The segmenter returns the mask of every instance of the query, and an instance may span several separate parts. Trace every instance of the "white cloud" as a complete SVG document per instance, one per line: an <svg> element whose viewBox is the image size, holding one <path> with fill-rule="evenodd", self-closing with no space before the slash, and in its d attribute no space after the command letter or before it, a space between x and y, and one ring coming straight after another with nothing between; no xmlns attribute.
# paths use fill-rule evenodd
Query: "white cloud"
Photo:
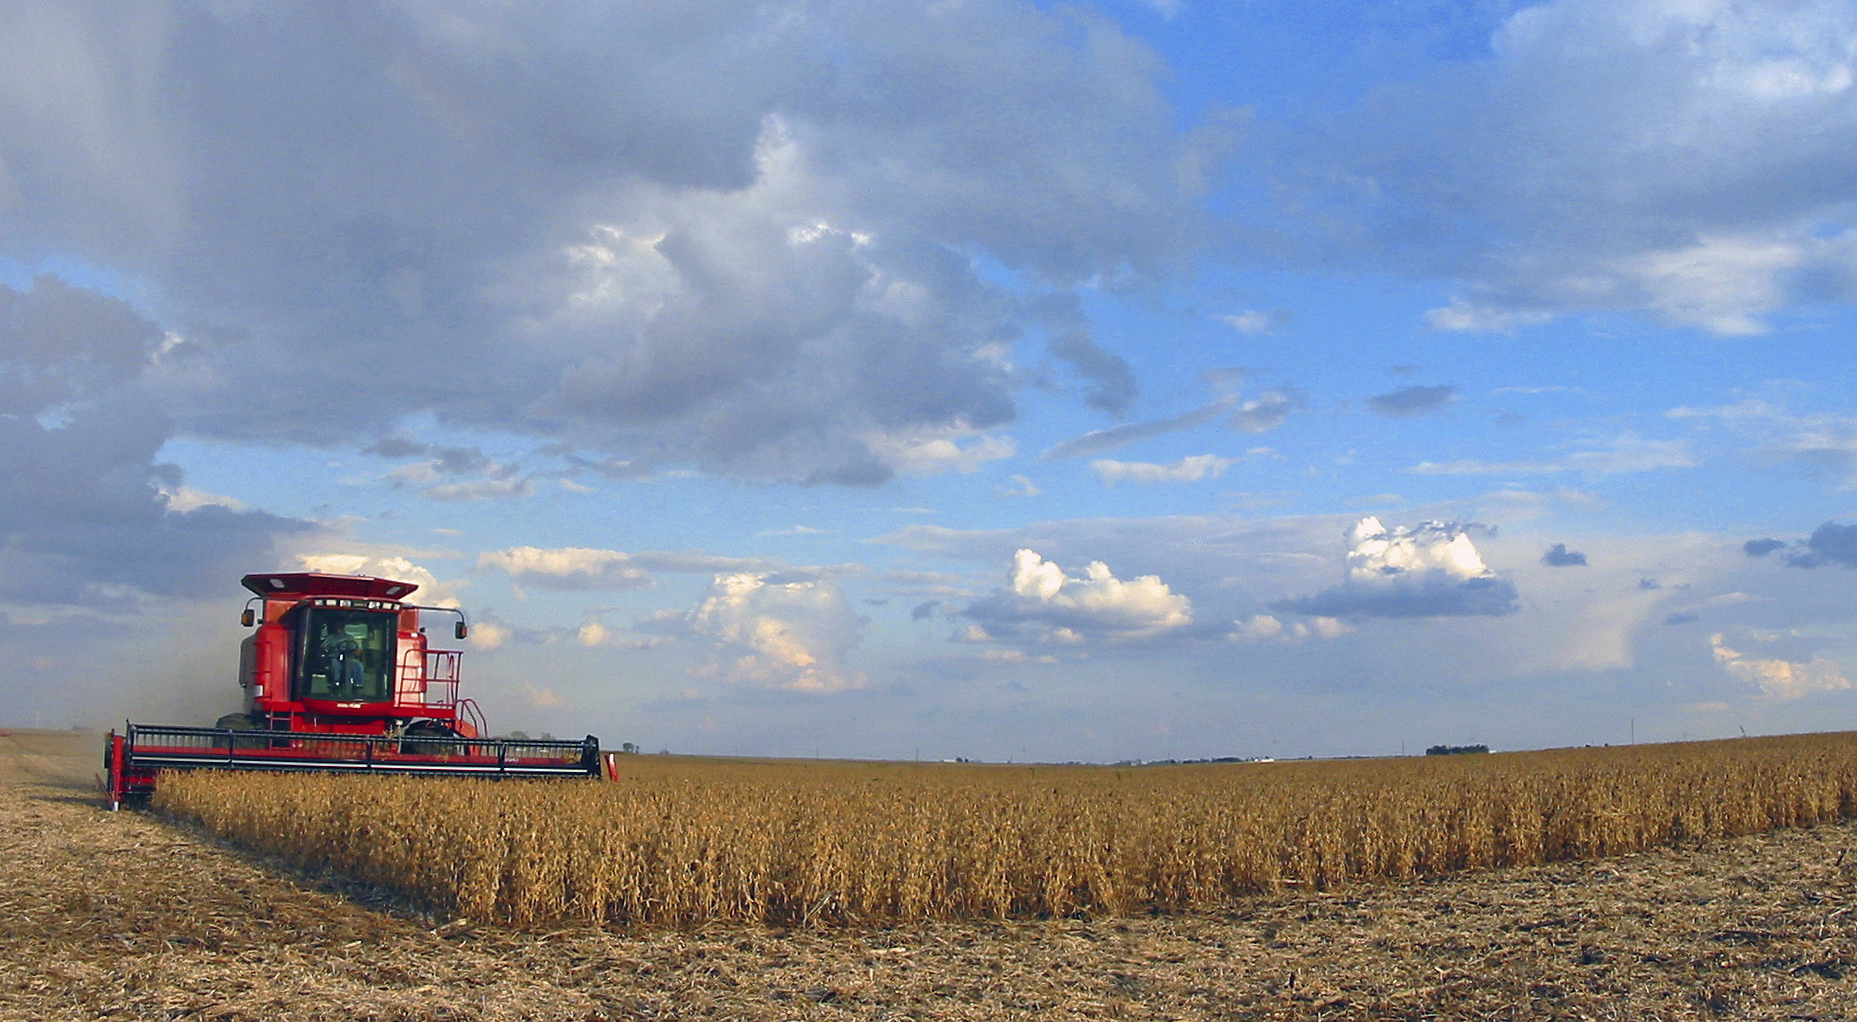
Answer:
<svg viewBox="0 0 1857 1022"><path fill-rule="evenodd" d="M795 525L785 529L765 530L756 533L756 537L763 538L781 536L808 536L825 535L829 531L803 525Z"/></svg>
<svg viewBox="0 0 1857 1022"><path fill-rule="evenodd" d="M162 486L159 491L166 500L167 509L176 512L187 512L210 506L220 507L233 511L250 511L249 505L232 497L206 492L183 484L171 487Z"/></svg>
<svg viewBox="0 0 1857 1022"><path fill-rule="evenodd" d="M1091 468L1099 474L1105 485L1112 486L1123 481L1147 484L1163 482L1195 482L1210 478L1217 478L1230 466L1239 463L1239 459L1206 454L1186 457L1180 461L1169 465L1139 462L1125 462L1102 458L1091 462Z"/></svg>
<svg viewBox="0 0 1857 1022"><path fill-rule="evenodd" d="M1428 310L1424 317L1428 325L1436 329L1460 332L1489 332L1512 333L1522 327L1538 325L1549 321L1554 317L1551 313L1535 310L1496 308L1472 304L1459 299L1445 307Z"/></svg>
<svg viewBox="0 0 1857 1022"><path fill-rule="evenodd" d="M1300 392L1292 389L1272 389L1260 393L1257 397L1239 402L1233 408L1229 421L1233 428L1246 433L1260 433L1272 430L1283 424L1291 413L1302 408L1306 400Z"/></svg>
<svg viewBox="0 0 1857 1022"><path fill-rule="evenodd" d="M582 646L591 648L600 646L608 640L610 633L603 623L596 617L590 617L576 630L576 639Z"/></svg>
<svg viewBox="0 0 1857 1022"><path fill-rule="evenodd" d="M1057 565L1027 548L1016 551L1008 586L966 608L962 613L978 622L976 635L985 638L1010 637L1071 646L1093 641L1121 641L1154 638L1185 629L1194 621L1188 597L1175 593L1155 574L1124 581L1115 577L1106 563L1090 562L1083 577L1070 577Z"/></svg>
<svg viewBox="0 0 1857 1022"><path fill-rule="evenodd" d="M491 499L521 499L533 495L534 489L531 480L523 475L521 465L498 462L475 448L435 445L397 435L387 437L363 449L364 453L392 459L419 456L419 460L402 465L388 472L385 478L392 487L415 489L430 499L448 503L460 503Z"/></svg>
<svg viewBox="0 0 1857 1022"><path fill-rule="evenodd" d="M996 496L1004 498L1027 498L1041 495L1043 491L1028 477L1020 474L1015 474L1010 477L1014 485L1007 487L1002 487L995 491Z"/></svg>
<svg viewBox="0 0 1857 1022"><path fill-rule="evenodd" d="M479 618L471 623L469 639L476 648L486 651L498 649L507 643L512 636L512 630L496 621Z"/></svg>
<svg viewBox="0 0 1857 1022"><path fill-rule="evenodd" d="M1677 468L1691 468L1697 465L1686 440L1650 440L1630 432L1619 435L1607 448L1575 452L1551 459L1495 462L1468 460L1441 463L1422 462L1406 471L1419 475L1512 475L1578 472L1599 475L1631 474Z"/></svg>
<svg viewBox="0 0 1857 1022"><path fill-rule="evenodd" d="M698 666L699 673L739 684L828 694L864 685L865 677L845 664L845 657L866 630L867 621L853 612L837 585L831 581L771 582L763 575L741 573L716 576L703 600L680 621L688 633L712 644L711 654Z"/></svg>
<svg viewBox="0 0 1857 1022"><path fill-rule="evenodd" d="M1757 315L1787 303L1785 275L1808 264L1808 253L1800 242L1768 236L1747 237L1705 237L1684 248L1647 252L1628 258L1620 267L1621 275L1638 282L1650 306L1672 322L1702 327L1720 335L1747 335L1767 332Z"/></svg>
<svg viewBox="0 0 1857 1022"><path fill-rule="evenodd" d="M952 427L915 429L905 434L873 433L864 439L874 456L895 471L911 474L932 474L947 471L966 473L976 472L987 462L1010 457L1016 452L1016 444L1008 437L986 435L972 438L964 447L959 443L973 431L959 425Z"/></svg>
<svg viewBox="0 0 1857 1022"><path fill-rule="evenodd" d="M1297 621L1287 625L1273 615L1260 614L1235 621L1233 629L1226 635L1229 640L1241 643L1297 643L1313 638L1327 640L1339 637L1353 631L1346 623L1334 617L1315 617L1306 622Z"/></svg>
<svg viewBox="0 0 1857 1022"><path fill-rule="evenodd" d="M648 571L635 563L632 555L619 551L589 548L540 548L525 546L480 553L476 563L480 570L491 569L505 572L515 583L553 589L592 589L597 590L637 588L652 585L652 579Z"/></svg>
<svg viewBox="0 0 1857 1022"><path fill-rule="evenodd" d="M420 586L413 597L417 602L431 606L454 607L459 605L457 591L469 583L441 580L430 570L402 556L391 554L340 552L313 552L296 554L296 559L304 570L334 574L361 575L407 582Z"/></svg>
<svg viewBox="0 0 1857 1022"><path fill-rule="evenodd" d="M1103 453L1123 447L1138 441L1173 432L1196 428L1211 421L1234 405L1236 398L1227 396L1195 409L1166 419L1130 423L1091 432L1065 440L1040 453L1039 460L1049 460ZM1258 406L1266 417L1275 413L1276 404Z"/></svg>
<svg viewBox="0 0 1857 1022"><path fill-rule="evenodd" d="M1231 327L1242 334L1253 335L1268 333L1280 327L1287 317L1281 312L1269 312L1247 309L1231 314L1214 315L1214 319Z"/></svg>
<svg viewBox="0 0 1857 1022"><path fill-rule="evenodd" d="M534 491L533 483L526 479L488 479L471 482L436 484L421 490L422 495L434 500L447 503L461 503L493 499L520 499L530 497Z"/></svg>
<svg viewBox="0 0 1857 1022"><path fill-rule="evenodd" d="M1463 528L1438 522L1426 522L1416 526L1386 529L1376 517L1369 516L1360 520L1348 531L1347 580L1365 585L1410 572L1440 572L1455 582L1485 576L1489 571Z"/></svg>
<svg viewBox="0 0 1857 1022"><path fill-rule="evenodd" d="M523 686L524 699L530 707L539 708L558 708L565 705L565 701L550 688L543 686L539 687L525 682Z"/></svg>
<svg viewBox="0 0 1857 1022"><path fill-rule="evenodd" d="M1273 603L1273 609L1307 615L1340 618L1359 616L1418 617L1504 615L1517 610L1515 585L1496 576L1486 565L1469 537L1470 526L1435 521L1389 528L1370 515L1359 520L1345 532L1346 555L1343 583L1315 595Z"/></svg>
<svg viewBox="0 0 1857 1022"><path fill-rule="evenodd" d="M1851 689L1852 685L1837 663L1815 656L1806 662L1750 656L1725 645L1726 637L1720 633L1710 637L1710 645L1715 661L1737 679L1769 698L1790 700L1822 692Z"/></svg>
<svg viewBox="0 0 1857 1022"><path fill-rule="evenodd" d="M1857 417L1837 412L1796 412L1782 404L1759 398L1749 398L1734 404L1713 408L1678 407L1666 413L1671 419L1697 421L1720 427L1747 445L1751 457L1764 464L1789 466L1811 474L1831 475L1843 489L1857 488Z"/></svg>
<svg viewBox="0 0 1857 1022"><path fill-rule="evenodd" d="M980 652L980 658L986 661L1011 664L1025 664L1029 663L1054 664L1059 662L1058 657L1050 654L1033 655L1018 649L1010 649L990 648Z"/></svg>

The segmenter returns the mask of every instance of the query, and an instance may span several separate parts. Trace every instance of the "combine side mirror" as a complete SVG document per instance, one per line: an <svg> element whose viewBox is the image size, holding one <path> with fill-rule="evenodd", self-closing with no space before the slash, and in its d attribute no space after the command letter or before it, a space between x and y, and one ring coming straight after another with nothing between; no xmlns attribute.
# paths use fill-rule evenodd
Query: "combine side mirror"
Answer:
<svg viewBox="0 0 1857 1022"><path fill-rule="evenodd" d="M254 624L255 618L254 610L248 607L242 612L240 620L242 625L246 627L250 627Z"/></svg>
<svg viewBox="0 0 1857 1022"><path fill-rule="evenodd" d="M468 636L468 628L465 622L461 620L455 624L454 633L457 640L465 640Z"/></svg>

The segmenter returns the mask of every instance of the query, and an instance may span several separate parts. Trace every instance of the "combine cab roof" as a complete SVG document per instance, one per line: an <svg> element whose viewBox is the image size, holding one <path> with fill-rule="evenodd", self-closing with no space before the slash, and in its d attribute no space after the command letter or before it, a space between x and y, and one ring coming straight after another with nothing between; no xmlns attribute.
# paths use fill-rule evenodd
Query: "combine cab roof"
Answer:
<svg viewBox="0 0 1857 1022"><path fill-rule="evenodd" d="M418 584L381 578L308 572L251 573L241 580L244 587L257 595L268 598L298 598L318 596L331 596L372 599L403 600L418 588Z"/></svg>

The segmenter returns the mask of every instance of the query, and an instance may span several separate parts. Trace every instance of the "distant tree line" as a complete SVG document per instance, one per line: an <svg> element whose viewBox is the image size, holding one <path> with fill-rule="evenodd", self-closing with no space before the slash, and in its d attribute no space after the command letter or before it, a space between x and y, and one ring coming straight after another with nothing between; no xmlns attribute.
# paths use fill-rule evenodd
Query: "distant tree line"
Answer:
<svg viewBox="0 0 1857 1022"><path fill-rule="evenodd" d="M1456 746L1446 745L1434 745L1426 750L1426 756L1485 754L1490 752L1489 746L1482 744Z"/></svg>

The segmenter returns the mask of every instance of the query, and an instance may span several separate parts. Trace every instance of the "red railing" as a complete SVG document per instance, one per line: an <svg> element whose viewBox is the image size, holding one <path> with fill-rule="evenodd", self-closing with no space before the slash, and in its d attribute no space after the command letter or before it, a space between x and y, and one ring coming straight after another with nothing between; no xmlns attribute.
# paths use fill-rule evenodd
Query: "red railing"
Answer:
<svg viewBox="0 0 1857 1022"><path fill-rule="evenodd" d="M421 706L455 711L459 702L462 650L427 650L407 649L401 656L396 684L395 703L404 706Z"/></svg>

